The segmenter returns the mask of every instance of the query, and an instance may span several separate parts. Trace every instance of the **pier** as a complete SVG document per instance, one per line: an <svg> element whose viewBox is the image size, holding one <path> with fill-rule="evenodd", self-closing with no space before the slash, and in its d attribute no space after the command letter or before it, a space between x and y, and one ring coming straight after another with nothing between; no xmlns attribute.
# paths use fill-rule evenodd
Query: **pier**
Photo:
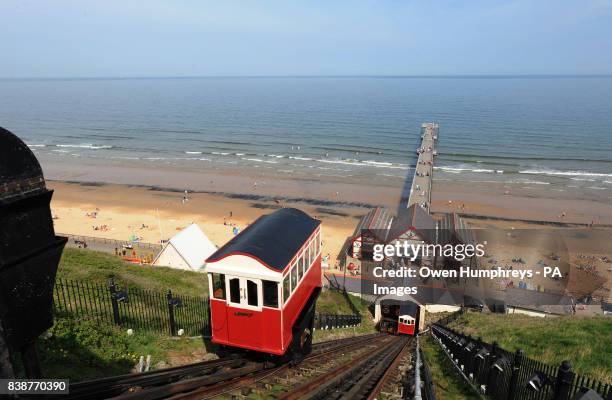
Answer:
<svg viewBox="0 0 612 400"><path fill-rule="evenodd" d="M438 123L423 123L421 127L421 146L416 150L418 154L418 158L415 167L415 172L410 191L407 208L414 204L419 204L428 212L430 212L431 202L431 194L433 174L434 159L437 154L436 149L436 145L438 137L439 127Z"/></svg>

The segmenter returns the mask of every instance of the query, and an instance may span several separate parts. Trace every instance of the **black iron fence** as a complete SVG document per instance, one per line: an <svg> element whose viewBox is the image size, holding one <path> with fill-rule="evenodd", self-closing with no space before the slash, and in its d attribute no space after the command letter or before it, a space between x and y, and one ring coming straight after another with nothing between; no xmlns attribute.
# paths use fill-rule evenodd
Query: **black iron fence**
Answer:
<svg viewBox="0 0 612 400"><path fill-rule="evenodd" d="M81 235L77 235L61 233L57 233L57 235L67 237L69 240L69 245L76 245L86 243L89 248L92 245L106 245L106 247L111 248L115 247L120 249L124 246L129 246L141 250L150 250L156 252L158 252L163 246L159 244L135 241L123 241L114 239Z"/></svg>
<svg viewBox="0 0 612 400"><path fill-rule="evenodd" d="M525 357L522 350L512 353L500 348L497 343L489 344L457 332L438 324L431 326L432 335L437 339L458 369L469 383L489 398L497 400L516 400L520 399L537 400L566 400L579 399L581 394L598 397L584 397L584 399L612 399L612 390L611 385L573 373L569 362L565 361L558 367L550 365Z"/></svg>
<svg viewBox="0 0 612 400"><path fill-rule="evenodd" d="M421 365L421 369L422 373L421 378L423 385L421 394L423 400L436 400L434 385L427 360L421 348L419 346L418 350L420 355Z"/></svg>
<svg viewBox="0 0 612 400"><path fill-rule="evenodd" d="M320 330L342 328L352 327L357 326L361 324L361 315L340 315L326 314L316 313L315 315L314 328Z"/></svg>
<svg viewBox="0 0 612 400"><path fill-rule="evenodd" d="M111 279L107 285L85 282L57 279L54 290L54 313L61 316L88 317L100 322L107 322L129 329L150 330L169 334L174 336L178 334L191 335L210 335L208 299L176 295L169 290L165 293L128 287L122 288Z"/></svg>
<svg viewBox="0 0 612 400"><path fill-rule="evenodd" d="M207 298L201 298L178 295L169 290L165 293L135 288L121 287L111 279L107 285L78 281L57 279L54 289L54 313L59 316L88 317L100 322L105 322L117 325L127 329L149 330L176 336L177 334L210 336L209 302ZM315 313L314 328L323 330L358 326L361 322L361 315L338 315Z"/></svg>

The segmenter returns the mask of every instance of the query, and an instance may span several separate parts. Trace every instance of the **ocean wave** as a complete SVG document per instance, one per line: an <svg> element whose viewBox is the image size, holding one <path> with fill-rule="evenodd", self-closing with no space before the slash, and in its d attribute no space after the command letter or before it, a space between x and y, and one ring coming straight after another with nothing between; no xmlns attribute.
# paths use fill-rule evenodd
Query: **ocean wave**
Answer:
<svg viewBox="0 0 612 400"><path fill-rule="evenodd" d="M470 172L481 173L494 173L503 174L505 170L499 170L479 168L460 167L440 166L438 167L434 167L434 170L439 170L452 173Z"/></svg>
<svg viewBox="0 0 612 400"><path fill-rule="evenodd" d="M352 165L352 166L367 167L383 168L408 170L410 168L406 165L402 164L394 164L386 162L377 162L369 160L367 161L362 161L354 159L333 160L329 159L318 159L317 162L333 164Z"/></svg>
<svg viewBox="0 0 612 400"><path fill-rule="evenodd" d="M56 147L65 148L79 148L95 150L106 149L110 149L114 147L110 145L105 145L83 144L57 144Z"/></svg>
<svg viewBox="0 0 612 400"><path fill-rule="evenodd" d="M196 155L198 154L202 154L202 152L198 151L185 151L186 154L192 154Z"/></svg>
<svg viewBox="0 0 612 400"><path fill-rule="evenodd" d="M496 160L516 160L539 161L583 161L607 163L611 163L611 159L580 157L565 157L529 156L514 155L510 156L500 155L492 155L468 153L446 152L441 155L447 157L453 156L457 157L466 158L470 160L475 157Z"/></svg>
<svg viewBox="0 0 612 400"><path fill-rule="evenodd" d="M271 160L267 160L256 158L241 158L242 160L255 162L262 163L274 164L278 164L278 161Z"/></svg>
<svg viewBox="0 0 612 400"><path fill-rule="evenodd" d="M130 156L116 156L114 157L110 157L111 159L115 159L132 160L138 160L142 159L140 157Z"/></svg>
<svg viewBox="0 0 612 400"><path fill-rule="evenodd" d="M371 160L367 160L362 162L365 164L369 164L377 166L392 166L393 164L389 162L382 162Z"/></svg>
<svg viewBox="0 0 612 400"><path fill-rule="evenodd" d="M522 182L522 183L527 184L544 185L549 185L550 183L551 182L536 181L531 181L527 180Z"/></svg>
<svg viewBox="0 0 612 400"><path fill-rule="evenodd" d="M45 147L47 146L44 144L28 144L26 145L30 148L34 148Z"/></svg>
<svg viewBox="0 0 612 400"><path fill-rule="evenodd" d="M577 176L600 177L612 177L612 174L600 173L585 171L565 171L555 170L541 169L543 170L535 169L530 170L521 170L517 172L520 174L533 174L540 175L563 176Z"/></svg>
<svg viewBox="0 0 612 400"><path fill-rule="evenodd" d="M593 187L587 187L587 189L602 190L607 190L607 188L601 187L597 187L591 186Z"/></svg>
<svg viewBox="0 0 612 400"><path fill-rule="evenodd" d="M265 154L261 153L253 154L257 157L244 157L246 153L215 152L217 151L209 153L218 156L227 156L232 157L236 156L245 161L249 161L258 163L279 164L276 160L285 159L308 162L348 165L353 166L409 170L410 166L406 164L395 163L373 160L362 160L350 158L342 159L330 159L322 158L320 159L298 155L276 154ZM307 163L301 165L295 164L289 164L298 167L307 167L312 168L312 166ZM190 154L196 154L196 152L184 152Z"/></svg>

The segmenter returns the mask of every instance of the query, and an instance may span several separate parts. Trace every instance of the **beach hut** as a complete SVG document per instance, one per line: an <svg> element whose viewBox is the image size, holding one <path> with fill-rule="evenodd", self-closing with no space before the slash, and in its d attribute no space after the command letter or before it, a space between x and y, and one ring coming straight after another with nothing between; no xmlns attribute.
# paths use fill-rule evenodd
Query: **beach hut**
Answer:
<svg viewBox="0 0 612 400"><path fill-rule="evenodd" d="M203 271L204 261L214 253L217 249L216 247L204 233L197 224L193 223L170 239L164 246L153 262L154 266L165 266L177 269L196 271Z"/></svg>

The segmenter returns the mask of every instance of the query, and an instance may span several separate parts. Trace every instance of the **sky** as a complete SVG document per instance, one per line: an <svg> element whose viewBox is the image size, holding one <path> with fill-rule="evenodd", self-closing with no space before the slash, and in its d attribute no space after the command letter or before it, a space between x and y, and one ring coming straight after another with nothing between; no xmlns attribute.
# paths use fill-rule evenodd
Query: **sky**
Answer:
<svg viewBox="0 0 612 400"><path fill-rule="evenodd" d="M109 0L99 1L77 0L0 0L0 52L3 56L0 65L0 78L112 77L347 75L462 75L503 74L612 74L612 0L506 0L449 0L427 1L395 0L358 1L328 0L297 1L281 0L217 1L195 0Z"/></svg>

